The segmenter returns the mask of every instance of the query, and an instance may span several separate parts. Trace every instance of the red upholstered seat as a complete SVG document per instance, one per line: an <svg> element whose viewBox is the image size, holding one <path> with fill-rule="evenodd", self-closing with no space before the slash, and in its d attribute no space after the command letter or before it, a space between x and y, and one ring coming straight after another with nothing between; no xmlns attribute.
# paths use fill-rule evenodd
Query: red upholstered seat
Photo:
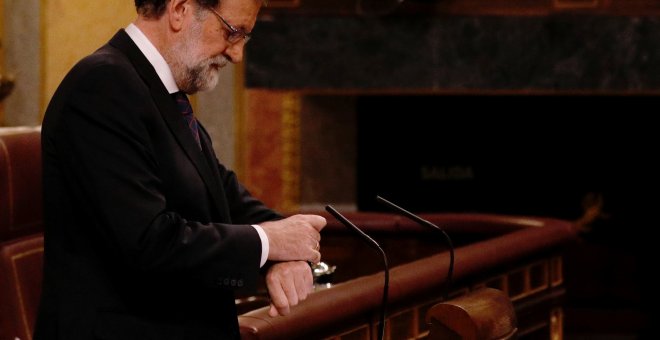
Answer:
<svg viewBox="0 0 660 340"><path fill-rule="evenodd" d="M0 243L0 339L21 340L31 339L41 292L41 287L43 256L43 237L41 233L31 235Z"/></svg>
<svg viewBox="0 0 660 340"><path fill-rule="evenodd" d="M43 222L41 144L40 127L18 127L16 128L0 128L0 340L31 339L31 334L33 329L41 291L43 252Z"/></svg>
<svg viewBox="0 0 660 340"><path fill-rule="evenodd" d="M38 232L43 230L41 161L40 128L0 128L0 242Z"/></svg>

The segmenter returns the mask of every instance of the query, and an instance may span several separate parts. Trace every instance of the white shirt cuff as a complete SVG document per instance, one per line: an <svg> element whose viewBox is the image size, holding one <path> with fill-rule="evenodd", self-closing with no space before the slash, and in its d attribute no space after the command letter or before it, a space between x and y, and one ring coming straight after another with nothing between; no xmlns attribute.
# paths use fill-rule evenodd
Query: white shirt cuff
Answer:
<svg viewBox="0 0 660 340"><path fill-rule="evenodd" d="M262 246L262 251L261 256L260 267L261 267L265 264L268 257L269 251L269 241L267 236L265 232L260 226L255 224L256 225L252 225L258 233L260 237Z"/></svg>

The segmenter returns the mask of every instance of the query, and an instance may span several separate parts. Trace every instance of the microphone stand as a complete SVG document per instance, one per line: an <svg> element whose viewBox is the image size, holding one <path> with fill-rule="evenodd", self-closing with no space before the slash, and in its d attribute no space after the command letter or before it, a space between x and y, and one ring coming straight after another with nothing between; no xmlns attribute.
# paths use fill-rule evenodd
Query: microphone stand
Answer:
<svg viewBox="0 0 660 340"><path fill-rule="evenodd" d="M356 226L332 207L330 205L326 205L326 210L348 228L355 232L371 246L380 252L382 256L384 265L384 284L381 308L380 322L378 334L378 338L381 340L384 338L386 310L389 286L389 271L388 260L386 254L379 244Z"/></svg>
<svg viewBox="0 0 660 340"><path fill-rule="evenodd" d="M416 222L420 224L436 230L440 231L444 237L449 247L450 257L450 261L447 276L445 283L444 291L443 296L444 300L447 300L452 280L454 264L454 247L452 242L450 238L446 232L441 228L434 224L412 213L389 201L379 196L376 196L376 200L380 203L384 204L397 211Z"/></svg>

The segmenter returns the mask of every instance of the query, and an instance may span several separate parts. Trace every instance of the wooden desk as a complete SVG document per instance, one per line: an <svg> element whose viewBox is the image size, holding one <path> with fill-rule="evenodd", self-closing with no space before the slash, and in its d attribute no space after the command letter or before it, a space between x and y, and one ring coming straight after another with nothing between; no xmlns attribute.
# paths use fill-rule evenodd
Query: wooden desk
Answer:
<svg viewBox="0 0 660 340"><path fill-rule="evenodd" d="M519 326L519 338L545 336L549 339L561 337L562 329L561 299L564 295L561 252L564 245L575 240L575 231L571 223L562 220L470 214L432 214L423 217L444 228L450 236L473 234L477 242L460 242L455 251L454 288L449 298L461 295L478 288L491 287L504 291L513 302ZM243 339L376 339L383 284L383 272L378 272L348 280L312 294L286 317L270 318L267 314L267 308L261 308L238 316ZM449 254L445 251L396 266L390 270L390 288L386 335L393 339L420 339L429 335L425 317L429 308L441 301L441 288L447 274ZM416 238L424 244L430 237L428 233L396 216L393 223L384 215L371 216L381 222L370 224L355 215L352 219L369 234L380 234L380 239L396 245L395 240L411 245ZM351 242L332 244L326 242L340 242L342 231L332 222L323 233L322 248L325 261L338 266L338 270L380 263L361 257L350 257L351 262L331 262L338 259L346 260L345 253L359 250L345 247ZM404 235L415 230L421 232L416 237ZM341 249L343 254L334 254Z"/></svg>

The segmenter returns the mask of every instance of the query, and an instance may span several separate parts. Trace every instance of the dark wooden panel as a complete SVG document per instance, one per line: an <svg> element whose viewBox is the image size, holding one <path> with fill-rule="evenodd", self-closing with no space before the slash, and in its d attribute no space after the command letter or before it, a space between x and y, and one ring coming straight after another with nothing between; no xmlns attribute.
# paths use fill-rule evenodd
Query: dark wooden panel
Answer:
<svg viewBox="0 0 660 340"><path fill-rule="evenodd" d="M569 12L596 15L660 15L660 1L651 0L503 0L406 0L399 4L394 0L280 0L269 2L262 13L264 16L293 14L298 15L363 15L367 16L396 14L411 15L445 15L449 14L460 15L546 15Z"/></svg>

